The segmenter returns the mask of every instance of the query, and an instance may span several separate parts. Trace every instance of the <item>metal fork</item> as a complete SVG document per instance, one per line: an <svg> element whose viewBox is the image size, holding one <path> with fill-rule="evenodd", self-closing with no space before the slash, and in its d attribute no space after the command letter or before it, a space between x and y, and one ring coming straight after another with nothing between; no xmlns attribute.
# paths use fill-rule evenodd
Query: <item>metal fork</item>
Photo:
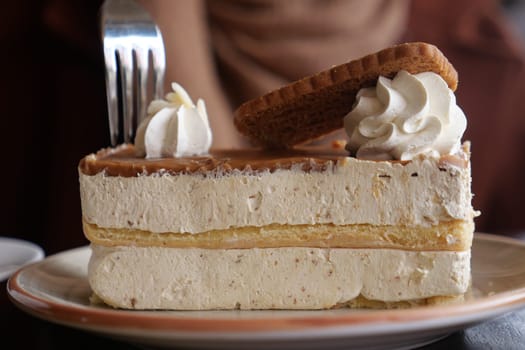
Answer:
<svg viewBox="0 0 525 350"><path fill-rule="evenodd" d="M145 116L148 97L148 75L150 71L150 52L152 65L152 95L156 98L163 97L163 85L165 69L165 52L161 32L147 12L133 0L106 0L101 9L101 30L106 71L106 88L110 134L111 142L113 146L120 142L131 142L137 126ZM119 118L119 95L121 99L120 107L121 114ZM120 75L120 82L116 79Z"/></svg>

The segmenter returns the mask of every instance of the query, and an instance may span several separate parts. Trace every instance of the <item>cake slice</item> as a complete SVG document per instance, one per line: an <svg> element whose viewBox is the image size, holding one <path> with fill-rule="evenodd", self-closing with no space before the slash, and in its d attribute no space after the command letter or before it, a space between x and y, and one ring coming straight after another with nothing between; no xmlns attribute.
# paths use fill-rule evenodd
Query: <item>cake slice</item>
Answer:
<svg viewBox="0 0 525 350"><path fill-rule="evenodd" d="M287 149L207 150L211 141L204 102L194 104L181 87L176 85L166 101L152 103L151 117L142 124L135 145L123 145L86 156L79 164L79 173L84 233L92 244L88 276L94 295L107 304L119 308L189 310L229 309L322 309L338 307L403 307L457 300L468 290L470 279L470 256L475 214L471 206L469 144L459 142L465 125L448 85L454 85L436 73L427 73L423 64L422 71L402 69L390 78L382 75L382 68L375 71L375 86L347 91L356 103L339 116L349 135L346 148L299 146L305 137L297 137ZM429 44L415 43L387 49L404 62L403 52ZM237 120L247 122L253 115L237 112ZM307 139L320 136L326 132L309 129ZM304 101L312 101L312 90L292 88L298 94L304 91L311 96ZM361 71L347 78L363 82ZM441 62L446 72L454 71L450 64Z"/></svg>

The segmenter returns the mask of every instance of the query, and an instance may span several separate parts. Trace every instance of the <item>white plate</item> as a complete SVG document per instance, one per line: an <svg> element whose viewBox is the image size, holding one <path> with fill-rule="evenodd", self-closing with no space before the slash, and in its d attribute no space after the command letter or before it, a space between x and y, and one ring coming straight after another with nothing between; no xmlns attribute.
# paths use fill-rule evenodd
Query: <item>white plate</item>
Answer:
<svg viewBox="0 0 525 350"><path fill-rule="evenodd" d="M465 302L453 305L420 307L407 310L352 310L348 309L309 311L184 311L134 311L118 310L90 304L89 297L91 292L86 277L86 270L90 252L88 247L67 251L50 257L41 262L24 268L16 273L8 282L8 293L14 303L24 311L49 321L144 345L167 347L246 348L285 347L289 349L323 348L384 349L406 349L427 344L470 325L481 322L518 308L525 306L525 242L476 232L472 251L473 293Z"/></svg>
<svg viewBox="0 0 525 350"><path fill-rule="evenodd" d="M42 248L35 244L30 242L14 238L0 237L0 282L6 279L10 276L17 270L23 266L43 259L44 255Z"/></svg>

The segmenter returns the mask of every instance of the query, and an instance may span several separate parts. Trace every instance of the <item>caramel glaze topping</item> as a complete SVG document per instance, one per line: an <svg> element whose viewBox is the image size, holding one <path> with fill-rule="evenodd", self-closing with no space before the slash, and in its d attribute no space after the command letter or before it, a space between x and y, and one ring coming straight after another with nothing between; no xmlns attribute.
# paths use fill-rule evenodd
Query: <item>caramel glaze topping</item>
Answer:
<svg viewBox="0 0 525 350"><path fill-rule="evenodd" d="M336 161L345 159L347 152L343 150L326 148L281 151L274 151L254 149L238 150L212 150L209 155L201 156L177 158L164 158L148 159L137 157L134 145L123 145L116 148L103 149L95 154L84 157L79 164L80 171L86 175L93 175L102 172L109 176L133 177L142 174L164 173L175 174L187 173L196 174L200 173L204 174L212 172L229 172L233 170L257 172L262 171L274 171L278 169L287 169L296 168L305 171L323 171Z"/></svg>
<svg viewBox="0 0 525 350"><path fill-rule="evenodd" d="M112 148L108 148L87 156L80 161L79 168L84 175L93 175L103 172L108 176L134 177L140 175L169 173L173 175L182 173L195 174L225 173L234 170L251 172L268 171L272 172L278 169L295 169L305 171L324 171L335 163L346 160L349 154L343 149L335 148L303 148L276 151L255 149L233 150L212 150L209 155L203 156L176 158L165 158L147 159L137 156L133 145L127 144ZM454 158L448 159L441 158L440 162L448 163L456 166L460 165L467 166L464 160L454 156L446 156ZM406 165L407 161L390 161Z"/></svg>

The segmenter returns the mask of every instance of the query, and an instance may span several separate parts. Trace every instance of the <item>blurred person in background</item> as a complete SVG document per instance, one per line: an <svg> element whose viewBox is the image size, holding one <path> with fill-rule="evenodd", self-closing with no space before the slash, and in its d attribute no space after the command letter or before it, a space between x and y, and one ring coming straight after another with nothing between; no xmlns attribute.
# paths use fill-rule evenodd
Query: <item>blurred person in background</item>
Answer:
<svg viewBox="0 0 525 350"><path fill-rule="evenodd" d="M172 81L180 82L194 98L202 97L206 101L214 134L214 147L241 147L248 143L234 130L231 112L243 102L302 77L400 42L425 41L439 46L459 72L459 86L455 96L468 118L467 131L463 139L472 141L472 152L474 207L483 213L476 221L477 231L499 233L525 229L525 186L522 181L525 168L525 59L523 44L502 12L500 2L493 0L437 0L419 1L397 0L210 0L173 1L167 0L142 0L143 4L156 20L163 34L167 53L166 86ZM88 243L82 234L77 165L82 156L110 145L106 106L103 56L98 24L98 11L102 1L82 0L23 1L2 3L0 14L0 43L3 51L0 60L4 69L0 85L0 102L3 109L2 147L3 155L2 183L4 187L0 211L2 215L2 235L31 240L42 246L48 254Z"/></svg>

